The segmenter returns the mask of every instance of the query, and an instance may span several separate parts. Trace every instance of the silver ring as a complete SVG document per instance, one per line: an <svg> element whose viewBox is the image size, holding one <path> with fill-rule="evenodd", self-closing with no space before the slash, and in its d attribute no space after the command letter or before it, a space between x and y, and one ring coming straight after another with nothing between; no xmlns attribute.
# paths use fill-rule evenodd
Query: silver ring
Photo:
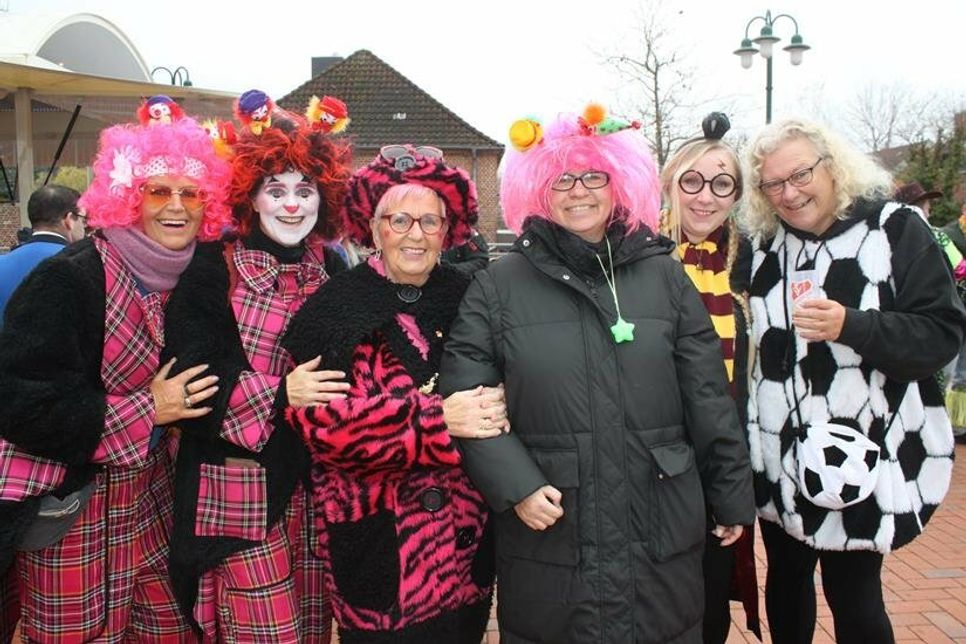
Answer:
<svg viewBox="0 0 966 644"><path fill-rule="evenodd" d="M192 403L190 399L190 395L186 395L184 398L183 402L186 409L192 409L193 407Z"/></svg>

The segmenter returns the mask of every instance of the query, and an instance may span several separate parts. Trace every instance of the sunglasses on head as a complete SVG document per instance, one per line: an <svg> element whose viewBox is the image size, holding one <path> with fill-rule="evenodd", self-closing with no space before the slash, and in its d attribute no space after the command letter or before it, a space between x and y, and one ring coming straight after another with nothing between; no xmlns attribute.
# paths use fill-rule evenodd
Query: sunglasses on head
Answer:
<svg viewBox="0 0 966 644"><path fill-rule="evenodd" d="M431 146L414 146L395 144L384 146L380 149L380 154L384 159L393 163L395 168L399 170L406 170L416 166L416 155L426 158L439 159L443 159L443 152L438 148Z"/></svg>
<svg viewBox="0 0 966 644"><path fill-rule="evenodd" d="M146 183L141 188L144 204L154 210L164 208L176 194L179 198L181 204L186 210L195 211L202 209L206 195L204 191L196 187L185 187L178 189L172 189L171 187L158 184Z"/></svg>

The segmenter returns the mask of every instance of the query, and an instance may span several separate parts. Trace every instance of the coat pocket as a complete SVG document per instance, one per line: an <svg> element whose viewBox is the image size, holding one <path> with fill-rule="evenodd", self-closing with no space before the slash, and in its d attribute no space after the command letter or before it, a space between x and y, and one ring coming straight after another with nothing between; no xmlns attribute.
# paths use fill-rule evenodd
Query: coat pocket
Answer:
<svg viewBox="0 0 966 644"><path fill-rule="evenodd" d="M195 535L205 537L234 537L255 541L265 540L267 533L267 486L265 470L261 467L225 466L201 463L198 500L195 528Z"/></svg>
<svg viewBox="0 0 966 644"><path fill-rule="evenodd" d="M354 521L327 524L326 528L334 582L337 590L349 604L358 608L386 611L392 608L397 602L400 586L400 560L394 513L387 511L381 511L373 515Z"/></svg>
<svg viewBox="0 0 966 644"><path fill-rule="evenodd" d="M703 491L696 466L693 448L683 440L649 447L655 463L653 478L653 490L651 554L658 561L664 561L703 545L705 539L706 515Z"/></svg>
<svg viewBox="0 0 966 644"><path fill-rule="evenodd" d="M552 486L561 491L563 515L554 525L543 531L532 530L523 523L512 509L497 515L497 548L500 555L566 566L576 566L579 562L578 521L579 467L577 450L531 450L531 455Z"/></svg>

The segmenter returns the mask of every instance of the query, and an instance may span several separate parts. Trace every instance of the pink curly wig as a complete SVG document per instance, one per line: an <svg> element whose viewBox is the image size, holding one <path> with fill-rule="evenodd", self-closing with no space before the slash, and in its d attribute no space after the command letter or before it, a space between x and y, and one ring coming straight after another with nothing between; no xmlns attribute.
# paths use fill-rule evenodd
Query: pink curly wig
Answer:
<svg viewBox="0 0 966 644"><path fill-rule="evenodd" d="M637 129L627 129L612 134L584 135L575 114L563 114L545 127L542 142L523 152L510 148L506 150L501 181L500 198L504 221L518 235L527 217L536 216L551 219L549 202L550 184L567 171L599 170L609 173L614 202L613 219L623 220L629 233L643 224L656 231L660 207L660 185L656 168L645 137Z"/></svg>
<svg viewBox="0 0 966 644"><path fill-rule="evenodd" d="M94 179L79 201L79 205L87 211L90 225L97 228L138 226L141 216L142 186L163 167L169 174L189 177L196 180L199 188L206 194L203 219L197 238L205 241L217 239L231 222L231 213L226 201L231 174L229 164L217 156L210 135L193 120L186 117L171 123L146 126L131 124L116 125L101 132L98 152L93 165Z"/></svg>

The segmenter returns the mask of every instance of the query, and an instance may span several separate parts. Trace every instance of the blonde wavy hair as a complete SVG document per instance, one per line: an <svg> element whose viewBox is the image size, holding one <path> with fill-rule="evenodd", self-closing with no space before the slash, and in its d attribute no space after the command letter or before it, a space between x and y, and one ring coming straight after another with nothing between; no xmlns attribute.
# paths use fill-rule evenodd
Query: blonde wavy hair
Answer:
<svg viewBox="0 0 966 644"><path fill-rule="evenodd" d="M680 217L681 207L679 193L676 188L681 176L690 169L707 153L720 150L730 158L734 167L736 183L735 202L733 210L741 198L743 190L742 169L737 154L733 148L719 139L699 138L684 143L665 164L660 175L660 179L663 201L667 207L661 210L660 232L673 240L676 244L680 244L682 238Z"/></svg>
<svg viewBox="0 0 966 644"><path fill-rule="evenodd" d="M860 151L823 125L799 119L790 119L769 125L762 129L746 151L744 158L745 193L746 197L743 213L743 223L749 235L767 238L774 234L778 226L778 217L766 196L759 187L761 180L761 167L765 158L788 141L801 138L808 140L824 160L824 166L831 175L835 192L835 218L846 219L848 207L858 198L874 199L888 197L892 189L892 176L870 157Z"/></svg>
<svg viewBox="0 0 966 644"><path fill-rule="evenodd" d="M677 246L681 244L682 235L680 214L681 210L680 196L677 186L681 176L690 169L707 153L719 150L724 152L731 160L735 170L736 185L735 200L730 213L723 224L727 232L726 264L724 269L730 278L732 268L737 257L739 234L735 213L743 193L743 179L742 168L735 149L719 139L698 138L684 143L665 164L660 175L663 202L668 206L661 210L659 229L660 234L671 238ZM750 325L751 315L747 293L731 292L732 297L744 313L744 318ZM672 253L673 258L680 259L678 253Z"/></svg>

